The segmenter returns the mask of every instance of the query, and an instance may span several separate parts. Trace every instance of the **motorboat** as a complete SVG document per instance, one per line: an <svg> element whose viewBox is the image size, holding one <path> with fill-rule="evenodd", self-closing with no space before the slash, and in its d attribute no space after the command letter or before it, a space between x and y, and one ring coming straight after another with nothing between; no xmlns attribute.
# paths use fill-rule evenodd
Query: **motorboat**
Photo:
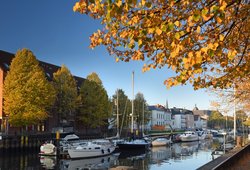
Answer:
<svg viewBox="0 0 250 170"><path fill-rule="evenodd" d="M200 131L198 134L199 138L199 140L212 139L213 137L212 133L209 132L205 130L204 131Z"/></svg>
<svg viewBox="0 0 250 170"><path fill-rule="evenodd" d="M184 132L181 136L180 134L180 139L182 142L186 142L195 141L199 140L198 134L196 132L192 131L188 131Z"/></svg>
<svg viewBox="0 0 250 170"><path fill-rule="evenodd" d="M165 146L171 144L171 139L168 139L163 137L159 137L155 139L151 142L152 147L153 146Z"/></svg>
<svg viewBox="0 0 250 170"><path fill-rule="evenodd" d="M56 146L51 142L53 141L48 142L50 143L46 142L40 146L40 150L39 155L46 156L56 156L57 154L57 150Z"/></svg>
<svg viewBox="0 0 250 170"><path fill-rule="evenodd" d="M84 158L99 157L109 155L114 152L115 148L115 147L112 143L107 140L95 140L93 141L89 141L84 143L80 143L76 146L74 146L70 148L68 148L68 153L70 157L70 158L74 159L79 158Z"/></svg>

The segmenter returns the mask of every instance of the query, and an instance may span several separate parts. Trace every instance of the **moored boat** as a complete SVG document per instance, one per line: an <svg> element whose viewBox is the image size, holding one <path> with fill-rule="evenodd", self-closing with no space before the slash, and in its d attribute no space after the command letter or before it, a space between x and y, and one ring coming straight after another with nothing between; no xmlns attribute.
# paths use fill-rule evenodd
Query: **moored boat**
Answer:
<svg viewBox="0 0 250 170"><path fill-rule="evenodd" d="M165 146L170 144L171 143L171 139L169 139L162 137L161 137L154 139L151 143L152 146Z"/></svg>
<svg viewBox="0 0 250 170"><path fill-rule="evenodd" d="M95 141L91 141L84 143L80 143L79 145L68 149L68 153L70 157L70 158L74 159L79 158L86 158L99 157L109 155L115 150L115 146L111 143L106 141L107 140L97 140Z"/></svg>
<svg viewBox="0 0 250 170"><path fill-rule="evenodd" d="M55 156L57 153L57 149L56 147L52 142L48 143L47 142L43 144L40 146L40 151L39 155L48 156Z"/></svg>
<svg viewBox="0 0 250 170"><path fill-rule="evenodd" d="M187 131L185 132L183 133L185 134L180 135L180 140L183 142L195 141L199 140L198 134L196 132L192 131Z"/></svg>

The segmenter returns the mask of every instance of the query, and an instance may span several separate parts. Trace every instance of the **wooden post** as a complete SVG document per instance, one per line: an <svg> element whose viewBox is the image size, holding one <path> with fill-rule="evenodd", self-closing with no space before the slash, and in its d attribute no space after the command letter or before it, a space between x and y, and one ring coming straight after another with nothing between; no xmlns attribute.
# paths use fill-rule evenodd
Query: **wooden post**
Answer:
<svg viewBox="0 0 250 170"><path fill-rule="evenodd" d="M56 133L56 151L57 151L56 155L59 156L60 152L59 154L59 146L60 132L58 130Z"/></svg>

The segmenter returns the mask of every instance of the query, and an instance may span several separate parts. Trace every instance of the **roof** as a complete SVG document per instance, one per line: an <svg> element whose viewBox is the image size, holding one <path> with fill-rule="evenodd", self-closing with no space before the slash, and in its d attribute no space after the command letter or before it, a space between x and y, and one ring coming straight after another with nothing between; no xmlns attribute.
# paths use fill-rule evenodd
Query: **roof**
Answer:
<svg viewBox="0 0 250 170"><path fill-rule="evenodd" d="M174 108L176 107L172 108L171 107L171 111L172 115L181 114L193 114L193 112L189 110L180 108Z"/></svg>
<svg viewBox="0 0 250 170"><path fill-rule="evenodd" d="M9 69L9 65L10 66L12 60L15 56L14 54L4 51L0 50L0 66L6 73ZM41 61L37 60L39 61L39 65L42 67L45 72L45 74L48 80L51 81L53 78L53 73L55 73L58 69L62 68L61 67L48 63ZM73 76L75 79L78 87L79 89L81 85L85 79L80 77L74 76Z"/></svg>

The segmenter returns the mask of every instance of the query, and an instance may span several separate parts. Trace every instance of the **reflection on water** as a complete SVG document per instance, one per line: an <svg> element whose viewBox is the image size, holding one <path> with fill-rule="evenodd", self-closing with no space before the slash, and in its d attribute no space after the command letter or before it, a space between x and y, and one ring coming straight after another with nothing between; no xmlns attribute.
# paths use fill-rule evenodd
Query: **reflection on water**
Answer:
<svg viewBox="0 0 250 170"><path fill-rule="evenodd" d="M123 169L135 169L146 170L153 169L151 170L164 169L179 169L183 170L183 166L186 170L191 169L195 169L212 160L211 152L213 148L214 143L210 140L206 141L198 142L175 143L171 146L165 147L155 147L151 148L147 151L142 151L138 150L133 152L129 151L125 151L104 157L87 159L69 160L59 160L54 157L39 157L37 152L30 153L30 152L22 153L0 154L0 170L5 169L25 169L60 169L64 170L83 169L110 169L114 170Z"/></svg>

